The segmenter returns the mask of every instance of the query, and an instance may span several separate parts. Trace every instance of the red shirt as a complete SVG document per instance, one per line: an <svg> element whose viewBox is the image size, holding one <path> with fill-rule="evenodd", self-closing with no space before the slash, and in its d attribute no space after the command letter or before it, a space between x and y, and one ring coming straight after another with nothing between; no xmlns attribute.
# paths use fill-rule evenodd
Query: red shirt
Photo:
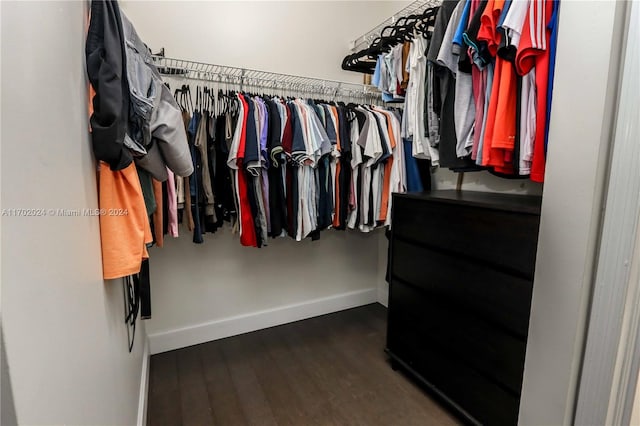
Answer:
<svg viewBox="0 0 640 426"><path fill-rule="evenodd" d="M551 31L547 27L553 11L553 2L546 0L531 0L529 12L525 18L518 52L516 58L516 67L519 74L523 75L530 71L534 65L536 69L536 85L537 99L536 122L536 133L534 141L532 165L531 170L531 180L538 182L544 182L545 162L544 142L545 136L548 76L549 72L549 40Z"/></svg>
<svg viewBox="0 0 640 426"><path fill-rule="evenodd" d="M247 102L240 93L238 96L243 105L244 110L243 119L243 125L241 131L240 141L238 150L237 163L238 169L237 173L238 181L238 191L240 206L240 241L243 246L249 246L258 247L257 240L251 208L248 199L248 189L246 177L243 165L244 154L246 147L246 124L248 117L249 107Z"/></svg>

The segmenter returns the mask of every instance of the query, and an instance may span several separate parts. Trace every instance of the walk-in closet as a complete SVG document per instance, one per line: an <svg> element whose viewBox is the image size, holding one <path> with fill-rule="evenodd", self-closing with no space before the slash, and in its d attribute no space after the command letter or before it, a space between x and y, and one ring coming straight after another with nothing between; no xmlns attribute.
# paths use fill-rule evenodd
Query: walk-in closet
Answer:
<svg viewBox="0 0 640 426"><path fill-rule="evenodd" d="M0 340L2 425L325 425L640 425L640 226L640 109L640 7L636 2L543 0L210 1L53 0L0 2L1 117Z"/></svg>

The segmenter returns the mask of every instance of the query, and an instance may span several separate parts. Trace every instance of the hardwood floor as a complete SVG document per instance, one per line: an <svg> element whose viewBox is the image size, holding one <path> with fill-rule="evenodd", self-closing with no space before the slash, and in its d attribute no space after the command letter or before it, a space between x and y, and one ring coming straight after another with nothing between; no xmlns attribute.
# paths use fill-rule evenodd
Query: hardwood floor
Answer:
<svg viewBox="0 0 640 426"><path fill-rule="evenodd" d="M373 426L452 425L460 423L405 375L392 370L383 351L386 332L386 309L378 303L366 306L151 356L148 410L148 425L234 426L239 425L286 425L305 426L352 425Z"/></svg>

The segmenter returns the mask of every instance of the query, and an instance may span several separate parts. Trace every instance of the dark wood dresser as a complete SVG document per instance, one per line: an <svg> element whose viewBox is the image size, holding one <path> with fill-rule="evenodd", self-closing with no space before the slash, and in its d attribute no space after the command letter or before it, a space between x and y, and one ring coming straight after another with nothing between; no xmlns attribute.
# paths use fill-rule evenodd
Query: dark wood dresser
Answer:
<svg viewBox="0 0 640 426"><path fill-rule="evenodd" d="M393 367L405 369L441 397L470 422L491 425L513 425L517 423L526 348L539 224L541 197L474 192L458 192L452 190L410 194L394 194L389 259L389 296L387 350Z"/></svg>

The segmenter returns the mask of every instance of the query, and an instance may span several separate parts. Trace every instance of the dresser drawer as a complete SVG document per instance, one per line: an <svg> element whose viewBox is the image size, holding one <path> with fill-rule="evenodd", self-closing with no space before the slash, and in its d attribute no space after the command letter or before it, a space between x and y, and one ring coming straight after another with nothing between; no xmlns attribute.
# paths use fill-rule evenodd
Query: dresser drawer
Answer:
<svg viewBox="0 0 640 426"><path fill-rule="evenodd" d="M531 279L534 272L539 219L537 215L474 206L443 203L404 197L395 197L393 203L393 238L401 238L416 241L451 253L470 257L494 266L508 270Z"/></svg>
<svg viewBox="0 0 640 426"><path fill-rule="evenodd" d="M472 313L512 332L523 338L527 336L532 289L532 281L505 273L500 270L493 269L482 262L474 262L467 259L449 255L396 238L392 245L391 269L392 277L421 288L432 299L455 305L461 310Z"/></svg>
<svg viewBox="0 0 640 426"><path fill-rule="evenodd" d="M504 426L517 424L520 399L488 381L473 370L442 354L430 351L420 352L409 352L402 347L394 348L387 348L390 355L408 365L418 378L427 383L474 418L479 423L491 426L496 425Z"/></svg>
<svg viewBox="0 0 640 426"><path fill-rule="evenodd" d="M465 310L425 295L418 290L396 281L392 281L389 317L388 347L392 349L401 346L412 352L436 352L472 369L489 381L516 395L520 394L524 361L526 349L526 341L505 333L476 318Z"/></svg>

